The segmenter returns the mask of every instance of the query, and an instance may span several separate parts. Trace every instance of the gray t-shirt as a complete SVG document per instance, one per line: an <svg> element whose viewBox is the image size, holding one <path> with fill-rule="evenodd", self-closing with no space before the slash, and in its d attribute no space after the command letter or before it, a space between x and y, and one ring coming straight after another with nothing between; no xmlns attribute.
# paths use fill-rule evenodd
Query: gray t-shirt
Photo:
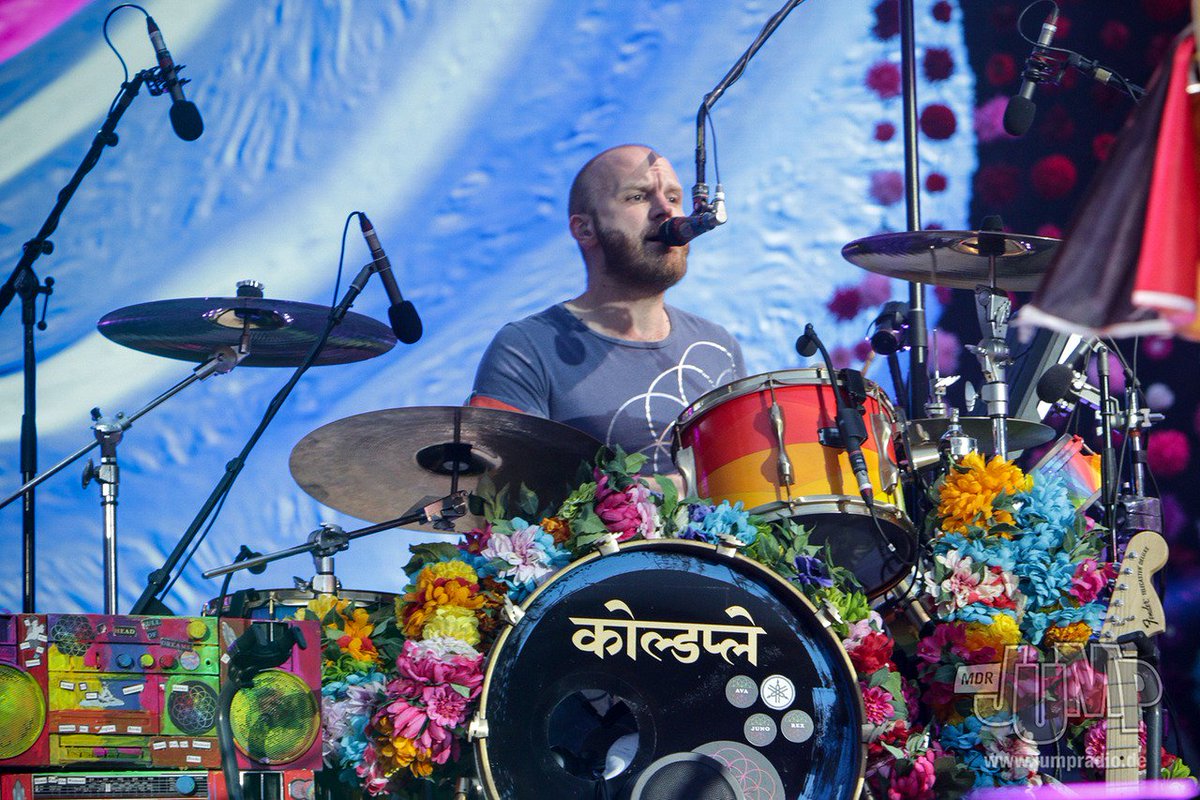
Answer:
<svg viewBox="0 0 1200 800"><path fill-rule="evenodd" d="M619 445L628 452L647 454L649 471L666 472L673 470L671 458L672 424L683 409L707 392L744 375L744 362L739 345L722 326L667 305L671 333L659 342L628 341L599 334L589 328L560 303L524 319L503 326L487 349L477 371L472 395L489 397L530 413L562 422L594 436L606 445Z"/></svg>

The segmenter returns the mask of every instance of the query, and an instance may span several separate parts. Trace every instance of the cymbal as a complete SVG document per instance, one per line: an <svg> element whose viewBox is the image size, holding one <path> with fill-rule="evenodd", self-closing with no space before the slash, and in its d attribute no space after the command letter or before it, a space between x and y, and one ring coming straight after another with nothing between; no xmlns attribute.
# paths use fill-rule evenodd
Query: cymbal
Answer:
<svg viewBox="0 0 1200 800"><path fill-rule="evenodd" d="M867 270L893 278L953 288L975 289L979 284L1010 291L1032 291L1037 289L1061 240L1051 238L994 231L959 231L923 230L880 234L856 240L843 247L842 254L848 261ZM991 274L993 254L995 274Z"/></svg>
<svg viewBox="0 0 1200 800"><path fill-rule="evenodd" d="M908 424L913 463L919 468L932 465L938 458L938 443L951 422L947 416L911 420ZM1006 422L1007 448L1010 453L1027 449L1048 442L1056 436L1054 429L1047 425L1018 418L1008 418ZM965 417L958 420L965 434L975 440L982 451L995 452L993 424L991 417Z"/></svg>
<svg viewBox="0 0 1200 800"><path fill-rule="evenodd" d="M601 445L595 438L566 425L529 414L469 406L392 408L360 414L329 423L306 435L292 450L288 466L300 487L320 503L352 516L372 522L389 521L451 494L453 464L461 467L456 488L473 493L483 477L488 475L497 487L527 485L544 505L556 505L568 496L582 461L593 461ZM483 525L484 519L469 513L455 524L460 531Z"/></svg>
<svg viewBox="0 0 1200 800"><path fill-rule="evenodd" d="M245 366L272 367L296 367L302 364L327 324L330 311L328 306L256 297L173 299L136 304L113 311L101 318L97 326L101 333L114 342L149 354L187 361L202 363L221 347L237 348L241 340L244 322L250 320L249 355L240 363ZM333 331L315 362L316 366L356 362L384 354L394 347L397 340L389 327L365 315L349 312Z"/></svg>

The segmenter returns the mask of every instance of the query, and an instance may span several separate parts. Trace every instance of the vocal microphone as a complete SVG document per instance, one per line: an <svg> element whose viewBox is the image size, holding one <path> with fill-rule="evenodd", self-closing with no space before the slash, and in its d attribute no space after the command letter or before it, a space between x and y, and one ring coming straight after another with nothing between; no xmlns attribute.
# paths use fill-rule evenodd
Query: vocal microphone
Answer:
<svg viewBox="0 0 1200 800"><path fill-rule="evenodd" d="M683 246L698 236L718 226L721 222L716 213L707 211L689 216L676 216L664 221L655 235L651 239L655 241L661 241L671 247Z"/></svg>
<svg viewBox="0 0 1200 800"><path fill-rule="evenodd" d="M1028 131L1032 124L1036 111L1036 106L1032 99L1037 84L1046 77L1045 51L1049 46L1057 30L1058 10L1056 5L1044 22L1039 37L1031 54L1027 60L1023 74L1023 79L1017 94L1011 97L1006 107L1003 119L1003 126L1006 132L1014 136L1022 136Z"/></svg>
<svg viewBox="0 0 1200 800"><path fill-rule="evenodd" d="M1038 397L1044 402L1054 404L1062 403L1073 405L1082 402L1094 409L1100 409L1100 393L1098 389L1088 384L1085 375L1073 369L1070 364L1062 363L1049 367L1037 383L1036 390Z"/></svg>
<svg viewBox="0 0 1200 800"><path fill-rule="evenodd" d="M423 331L422 323L416 310L411 302L404 299L395 280L390 263L368 218L363 212L357 212L360 220L360 227L371 253L374 264L374 271L379 275L391 304L388 310L388 315L391 326L398 340L406 344L413 344L421 338Z"/></svg>
<svg viewBox="0 0 1200 800"><path fill-rule="evenodd" d="M173 100L169 115L173 129L180 138L186 141L193 141L203 133L203 121L195 104L186 100L182 86L188 81L178 78L178 70L165 44L161 31L151 16L146 17L148 31L162 75L163 84Z"/></svg>

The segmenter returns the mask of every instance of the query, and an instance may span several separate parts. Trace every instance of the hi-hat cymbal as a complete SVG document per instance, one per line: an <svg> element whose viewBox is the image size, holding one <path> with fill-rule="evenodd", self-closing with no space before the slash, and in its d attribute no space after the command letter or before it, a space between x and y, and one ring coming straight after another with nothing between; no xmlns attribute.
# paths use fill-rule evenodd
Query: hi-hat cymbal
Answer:
<svg viewBox="0 0 1200 800"><path fill-rule="evenodd" d="M941 437L949 427L950 417L935 417L911 420L908 424L910 443L914 465L919 468L932 465L938 458L938 447ZM1047 425L1018 418L1007 418L1006 423L1006 446L1010 453L1024 450L1048 442L1056 436L1054 429ZM993 420L989 417L967 417L958 419L964 433L975 440L981 451L990 453L995 451Z"/></svg>
<svg viewBox="0 0 1200 800"><path fill-rule="evenodd" d="M327 306L257 297L171 299L131 305L108 313L97 323L99 331L114 342L149 354L201 363L222 347L238 348L247 320L249 324L249 355L240 363L244 366L295 367L301 365L326 326L331 311ZM383 323L350 311L333 331L314 366L356 362L384 354L394 347L396 340L390 328Z"/></svg>
<svg viewBox="0 0 1200 800"><path fill-rule="evenodd" d="M953 288L973 289L981 285L1012 291L1032 291L1037 289L1061 240L1051 238L994 231L959 231L923 230L880 234L856 240L843 247L842 254L848 261L867 270L893 278Z"/></svg>
<svg viewBox="0 0 1200 800"><path fill-rule="evenodd" d="M332 422L311 432L293 448L289 463L293 477L304 491L321 503L352 516L373 522L387 521L423 507L451 493L454 488L473 493L483 477L488 475L497 488L528 486L545 506L556 505L567 497L582 462L593 460L601 445L595 438L561 423L521 413L479 407L437 406L388 409L360 414ZM456 524L460 531L483 524L483 519L469 514ZM452 488L453 466L459 466L457 486Z"/></svg>

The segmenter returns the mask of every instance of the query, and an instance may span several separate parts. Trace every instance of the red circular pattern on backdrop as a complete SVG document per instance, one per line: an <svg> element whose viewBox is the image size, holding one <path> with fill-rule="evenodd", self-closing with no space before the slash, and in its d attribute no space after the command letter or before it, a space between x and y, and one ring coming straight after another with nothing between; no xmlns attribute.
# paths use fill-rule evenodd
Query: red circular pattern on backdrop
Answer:
<svg viewBox="0 0 1200 800"><path fill-rule="evenodd" d="M977 195L989 209L997 209L1011 204L1017 198L1020 188L1020 170L1011 164L990 164L982 167L976 174L974 188Z"/></svg>
<svg viewBox="0 0 1200 800"><path fill-rule="evenodd" d="M901 91L901 74L899 66L893 63L880 61L876 63L869 68L866 78L866 85L882 99L888 99L898 96Z"/></svg>
<svg viewBox="0 0 1200 800"><path fill-rule="evenodd" d="M1032 167L1030 176L1033 189L1042 198L1048 200L1057 200L1066 197L1075 187L1078 176L1077 168L1071 159L1061 154L1053 154L1038 160Z"/></svg>
<svg viewBox="0 0 1200 800"><path fill-rule="evenodd" d="M881 142L890 141L895 135L896 129L893 123L884 121L876 124L874 131L874 140Z"/></svg>
<svg viewBox="0 0 1200 800"><path fill-rule="evenodd" d="M925 187L928 191L936 193L944 191L947 187L948 183L947 177L943 174L938 172L933 172L927 175L925 182Z"/></svg>
<svg viewBox="0 0 1200 800"><path fill-rule="evenodd" d="M931 48L926 51L923 60L923 69L926 79L932 82L944 81L954 73L954 61L951 52L945 48Z"/></svg>
<svg viewBox="0 0 1200 800"><path fill-rule="evenodd" d="M925 107L920 115L920 128L925 135L934 140L942 140L950 138L956 132L957 122L954 113L948 106L941 104L932 104Z"/></svg>
<svg viewBox="0 0 1200 800"><path fill-rule="evenodd" d="M1001 87L1015 80L1018 74L1014 58L1009 53L992 53L985 67L985 75L988 81L992 86Z"/></svg>

